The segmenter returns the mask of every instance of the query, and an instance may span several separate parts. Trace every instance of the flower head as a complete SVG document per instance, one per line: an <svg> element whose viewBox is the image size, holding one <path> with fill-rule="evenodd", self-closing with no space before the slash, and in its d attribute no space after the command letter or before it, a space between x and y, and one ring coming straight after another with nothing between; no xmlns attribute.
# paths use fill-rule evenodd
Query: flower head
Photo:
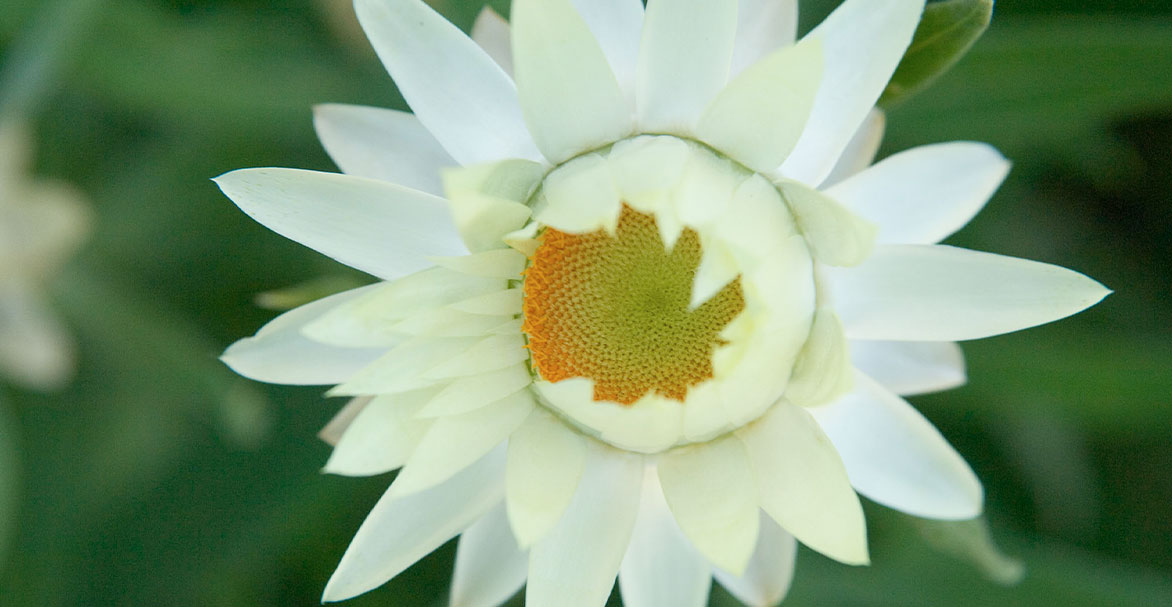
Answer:
<svg viewBox="0 0 1172 607"><path fill-rule="evenodd" d="M461 535L452 594L453 605L497 605L526 583L529 605L603 605L617 575L627 605L703 605L712 575L749 605L774 604L788 588L796 540L846 564L868 562L865 525L856 491L888 506L925 517L963 520L980 514L983 490L963 459L898 395L952 388L965 380L957 341L1022 329L1076 313L1107 294L1094 280L1058 267L934 244L966 224L1004 179L1009 164L987 145L958 143L916 148L869 167L883 123L873 107L912 37L924 0L849 0L810 34L795 43L796 4L785 0L638 0L514 0L511 26L486 13L471 40L418 0L357 0L358 18L415 114L347 106L322 106L315 117L320 137L346 176L275 168L236 171L216 181L245 212L276 231L386 281L317 301L283 315L225 353L224 360L243 375L277 383L335 385L330 393L354 398L325 432L337 444L325 470L352 476L403 469L363 524L326 589L324 600L342 600L377 587L455 535Z"/></svg>
<svg viewBox="0 0 1172 607"><path fill-rule="evenodd" d="M73 373L73 342L50 308L46 293L47 283L77 248L89 231L90 211L76 191L60 183L33 180L28 173L31 150L30 138L22 125L12 122L0 122L0 374L22 385L41 390L57 388Z"/></svg>

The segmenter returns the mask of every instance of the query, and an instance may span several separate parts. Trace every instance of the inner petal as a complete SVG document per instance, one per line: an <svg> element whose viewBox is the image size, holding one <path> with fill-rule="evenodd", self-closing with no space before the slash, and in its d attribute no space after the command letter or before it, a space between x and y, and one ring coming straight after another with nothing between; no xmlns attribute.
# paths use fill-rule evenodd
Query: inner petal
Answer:
<svg viewBox="0 0 1172 607"><path fill-rule="evenodd" d="M594 381L594 400L632 404L651 391L683 403L689 388L713 377L712 354L722 342L718 334L746 308L740 278L729 283L719 293L697 308L689 310L692 285L703 254L697 232L686 228L672 249L666 250L653 216L624 206L614 236L603 230L578 235L548 228L543 231L524 277L524 328L535 369L545 381L554 382L581 376Z"/></svg>

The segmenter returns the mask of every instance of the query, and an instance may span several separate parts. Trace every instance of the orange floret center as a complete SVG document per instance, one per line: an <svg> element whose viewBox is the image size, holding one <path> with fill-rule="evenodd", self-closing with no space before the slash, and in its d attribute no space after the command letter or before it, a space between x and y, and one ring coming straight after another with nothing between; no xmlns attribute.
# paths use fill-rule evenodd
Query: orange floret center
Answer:
<svg viewBox="0 0 1172 607"><path fill-rule="evenodd" d="M689 388L713 377L712 355L721 342L720 332L745 309L745 302L739 278L726 285L719 293L694 310L688 310L692 286L702 255L699 236L693 229L685 229L672 249L666 250L654 217L624 206L614 237L603 230L584 234L571 234L549 227L543 231L524 277L523 331L527 335L534 368L543 379L552 382L583 376L594 381L594 400L631 404L650 392L683 402Z"/></svg>

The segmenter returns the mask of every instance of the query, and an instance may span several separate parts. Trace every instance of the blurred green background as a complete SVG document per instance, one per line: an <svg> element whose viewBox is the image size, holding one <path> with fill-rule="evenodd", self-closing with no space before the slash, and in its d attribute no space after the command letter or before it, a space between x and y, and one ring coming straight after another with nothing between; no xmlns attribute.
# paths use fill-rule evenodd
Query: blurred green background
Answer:
<svg viewBox="0 0 1172 607"><path fill-rule="evenodd" d="M0 5L0 92L18 97L37 134L36 173L73 182L91 198L98 217L95 235L53 285L53 300L81 343L76 381L59 393L41 394L0 384L0 605L313 605L356 528L391 479L344 479L319 474L329 449L314 436L342 402L322 398L323 389L264 386L236 378L215 360L222 348L274 315L254 304L255 294L328 276L360 282L363 278L251 222L208 179L234 168L271 165L336 170L314 140L310 109L317 102L346 102L404 108L402 100L347 15L349 0L78 0L5 0ZM954 244L1057 263L1085 272L1117 291L1090 311L1056 325L968 344L970 386L913 400L967 458L988 488L988 518L995 541L1029 568L1024 583L1009 589L988 581L979 568L926 540L939 534L891 511L867 503L874 567L854 570L802 549L789 605L1172 605L1172 199L1172 2L1161 0L1002 0L990 30L961 63L930 89L891 111L884 154L919 144L963 138L993 143L1016 163L1008 183ZM352 605L444 606L453 556L452 544ZM432 4L466 29L482 4L480 0L439 0ZM806 0L802 28L816 24L837 2ZM712 604L737 604L717 589Z"/></svg>

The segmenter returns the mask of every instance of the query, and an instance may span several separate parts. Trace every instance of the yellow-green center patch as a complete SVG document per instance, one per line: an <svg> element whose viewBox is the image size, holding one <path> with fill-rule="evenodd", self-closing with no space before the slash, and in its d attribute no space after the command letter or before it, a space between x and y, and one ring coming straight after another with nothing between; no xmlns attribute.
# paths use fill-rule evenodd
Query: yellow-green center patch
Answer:
<svg viewBox="0 0 1172 607"><path fill-rule="evenodd" d="M602 230L585 234L570 234L546 227L524 278L524 325L535 368L542 378L552 383L577 376L594 380L594 400L631 404L650 392L683 402L690 387L713 377L712 353L721 342L718 334L746 307L739 277L694 311L688 309L693 281L703 253L697 232L686 228L671 251L666 251L653 217L624 207L614 237Z"/></svg>

